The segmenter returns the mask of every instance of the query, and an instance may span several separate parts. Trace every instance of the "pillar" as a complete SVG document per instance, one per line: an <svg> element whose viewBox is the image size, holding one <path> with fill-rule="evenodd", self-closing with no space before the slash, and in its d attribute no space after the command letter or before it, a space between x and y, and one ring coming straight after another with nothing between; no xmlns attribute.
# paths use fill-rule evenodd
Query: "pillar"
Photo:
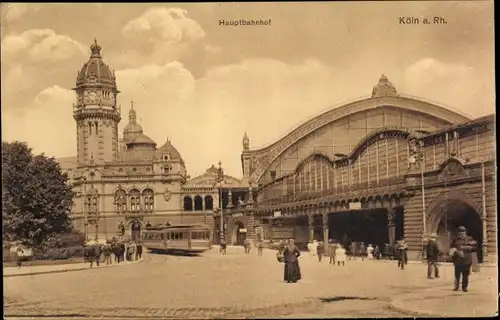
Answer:
<svg viewBox="0 0 500 320"><path fill-rule="evenodd" d="M309 237L309 242L312 242L314 239L314 217L312 209L308 210L308 219Z"/></svg>
<svg viewBox="0 0 500 320"><path fill-rule="evenodd" d="M394 222L396 215L396 208L392 206L391 206L386 210L388 210L387 214L388 224L388 232L389 244L392 246L390 247L394 246L395 242L395 220Z"/></svg>
<svg viewBox="0 0 500 320"><path fill-rule="evenodd" d="M269 217L268 222L268 229L267 236L268 240L272 240L273 236L273 217Z"/></svg>
<svg viewBox="0 0 500 320"><path fill-rule="evenodd" d="M253 211L248 213L247 226L247 235L248 239L253 241L256 240L255 233L255 219Z"/></svg>
<svg viewBox="0 0 500 320"><path fill-rule="evenodd" d="M328 238L329 233L328 216L330 209L330 207L325 207L323 212L322 214L323 232L323 242L326 243L328 242L329 236Z"/></svg>

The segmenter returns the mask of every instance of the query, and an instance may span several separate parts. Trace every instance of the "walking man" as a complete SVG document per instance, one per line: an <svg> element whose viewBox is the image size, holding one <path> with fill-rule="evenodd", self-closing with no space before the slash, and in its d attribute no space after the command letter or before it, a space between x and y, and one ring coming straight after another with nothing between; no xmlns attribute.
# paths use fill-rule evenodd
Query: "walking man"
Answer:
<svg viewBox="0 0 500 320"><path fill-rule="evenodd" d="M408 257L407 252L408 247L404 240L402 238L399 243L397 247L397 250L398 266L402 269L400 270L404 270L404 266L406 265L408 261Z"/></svg>
<svg viewBox="0 0 500 320"><path fill-rule="evenodd" d="M257 244L257 249L258 249L257 251L259 256L262 256L263 252L263 241L261 240L259 240Z"/></svg>
<svg viewBox="0 0 500 320"><path fill-rule="evenodd" d="M106 244L103 251L106 263L106 265L112 264L111 253L112 255L112 249L110 244Z"/></svg>
<svg viewBox="0 0 500 320"><path fill-rule="evenodd" d="M456 238L452 241L450 252L454 265L455 280L454 291L458 291L460 283L460 278L462 278L462 288L463 292L468 292L468 282L471 269L472 265L472 254L477 251L477 242L471 237L467 235L465 226L460 226L458 229L458 233Z"/></svg>
<svg viewBox="0 0 500 320"><path fill-rule="evenodd" d="M336 244L331 238L329 241L328 254L329 252L329 263L335 265L335 257L337 245Z"/></svg>
<svg viewBox="0 0 500 320"><path fill-rule="evenodd" d="M321 240L320 243L319 241L316 249L319 262L323 261L322 260L322 258L324 254L325 248L324 249L324 244Z"/></svg>
<svg viewBox="0 0 500 320"><path fill-rule="evenodd" d="M427 270L427 279L433 279L432 276L432 270L434 270L435 278L439 278L438 259L440 254L436 241L437 237L436 233L432 233L426 247L426 251L428 267Z"/></svg>
<svg viewBox="0 0 500 320"><path fill-rule="evenodd" d="M143 249L143 246L141 242L138 242L137 245L137 254L139 261L142 257Z"/></svg>

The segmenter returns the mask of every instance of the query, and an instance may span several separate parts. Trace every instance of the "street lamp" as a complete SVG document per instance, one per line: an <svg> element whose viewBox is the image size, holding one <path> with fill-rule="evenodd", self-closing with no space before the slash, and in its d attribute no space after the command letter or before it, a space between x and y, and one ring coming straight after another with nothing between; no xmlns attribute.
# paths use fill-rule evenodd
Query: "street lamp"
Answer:
<svg viewBox="0 0 500 320"><path fill-rule="evenodd" d="M224 173L221 165L221 161L219 161L218 164L219 166L217 170L216 178L216 182L218 186L218 190L220 202L219 206L220 214L220 240L224 239L224 229L223 208L223 201L222 197L223 193L223 189L222 189L224 178Z"/></svg>
<svg viewBox="0 0 500 320"><path fill-rule="evenodd" d="M425 170L424 165L424 141L420 139L423 135L427 134L427 131L417 130L415 132L409 140L411 154L409 160L410 165L414 165L418 164L420 168L421 188L422 198L422 208L423 232L422 241L424 241L427 234L426 208L425 193L425 183L424 174Z"/></svg>

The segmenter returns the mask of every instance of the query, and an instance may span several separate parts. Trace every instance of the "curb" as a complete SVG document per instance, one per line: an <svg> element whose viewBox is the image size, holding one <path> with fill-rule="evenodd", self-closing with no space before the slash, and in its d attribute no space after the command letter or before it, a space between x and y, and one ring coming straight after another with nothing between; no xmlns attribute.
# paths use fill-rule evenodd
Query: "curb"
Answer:
<svg viewBox="0 0 500 320"><path fill-rule="evenodd" d="M390 300L387 305L387 308L394 311L407 314L412 316L421 317L425 317L434 318L439 317L439 318L443 317L448 318L451 316L442 315L437 315L428 311L423 311L411 309L407 307L401 306L405 304L405 300L407 300L414 296L418 297L418 293L436 291L448 288L450 286L442 286L432 287L418 291L414 294L407 294L406 297L398 298ZM482 283L480 282L487 281L487 279L481 279L476 282Z"/></svg>
<svg viewBox="0 0 500 320"><path fill-rule="evenodd" d="M73 269L54 270L46 271L35 272L18 274L3 275L3 278L15 277L30 276L40 275L45 274L49 274L62 273L78 271L91 270L100 270L116 266L124 266L137 264L142 262L145 261L145 258L141 258L143 259L130 263L126 264L118 264L116 263L111 265L100 267L84 267Z"/></svg>

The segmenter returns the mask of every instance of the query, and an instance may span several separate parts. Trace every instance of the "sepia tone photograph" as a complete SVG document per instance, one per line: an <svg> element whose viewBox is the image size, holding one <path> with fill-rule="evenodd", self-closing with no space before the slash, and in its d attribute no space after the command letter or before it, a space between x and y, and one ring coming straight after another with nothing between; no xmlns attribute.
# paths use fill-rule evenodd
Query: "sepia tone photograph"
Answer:
<svg viewBox="0 0 500 320"><path fill-rule="evenodd" d="M330 2L134 3L1 3L1 83L3 272L3 312L6 319L189 319L495 317L498 312L494 17L494 1L338 1Z"/></svg>

